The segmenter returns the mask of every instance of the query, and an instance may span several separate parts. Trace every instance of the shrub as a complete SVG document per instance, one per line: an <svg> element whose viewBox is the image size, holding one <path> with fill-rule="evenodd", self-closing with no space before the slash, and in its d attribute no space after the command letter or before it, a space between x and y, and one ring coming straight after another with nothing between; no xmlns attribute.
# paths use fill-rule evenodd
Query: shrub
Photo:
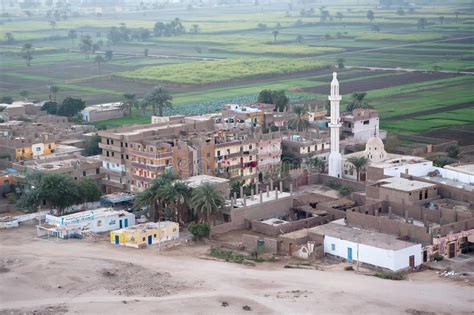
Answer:
<svg viewBox="0 0 474 315"><path fill-rule="evenodd" d="M375 276L382 279L397 280L402 280L406 277L402 274L397 272L379 272L375 274Z"/></svg>
<svg viewBox="0 0 474 315"><path fill-rule="evenodd" d="M350 187L342 185L338 190L339 194L342 196L347 196L351 194L351 190Z"/></svg>
<svg viewBox="0 0 474 315"><path fill-rule="evenodd" d="M9 193L7 196L8 203L11 204L16 204L17 202L17 198L15 194L13 193Z"/></svg>
<svg viewBox="0 0 474 315"><path fill-rule="evenodd" d="M203 223L205 224L200 224L192 223L188 225L188 229L191 234L193 235L193 239L196 240L201 240L201 239L209 236L210 232L210 228L209 224Z"/></svg>
<svg viewBox="0 0 474 315"><path fill-rule="evenodd" d="M331 180L333 179L329 180L326 184L326 186L327 186L332 189L337 190L341 188L341 184L340 184L335 180Z"/></svg>
<svg viewBox="0 0 474 315"><path fill-rule="evenodd" d="M447 153L448 157L455 159L456 158L459 156L459 147L456 145L450 145L447 149Z"/></svg>
<svg viewBox="0 0 474 315"><path fill-rule="evenodd" d="M437 261L441 261L445 258L441 255L437 254L433 256L433 260L439 262Z"/></svg>
<svg viewBox="0 0 474 315"><path fill-rule="evenodd" d="M345 269L343 270L349 271L353 271L354 270L353 266L347 266L343 268Z"/></svg>

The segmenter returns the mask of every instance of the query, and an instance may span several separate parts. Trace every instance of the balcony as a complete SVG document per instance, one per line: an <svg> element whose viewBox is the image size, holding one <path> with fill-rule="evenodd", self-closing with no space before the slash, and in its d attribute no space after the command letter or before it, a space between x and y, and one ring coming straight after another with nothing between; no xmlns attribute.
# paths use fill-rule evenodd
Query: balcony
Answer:
<svg viewBox="0 0 474 315"><path fill-rule="evenodd" d="M162 171L166 169L166 167L172 167L172 164L167 164L169 165L164 164L156 165L144 164L136 162L132 162L131 165L132 167L144 170L152 170L157 171L155 170Z"/></svg>
<svg viewBox="0 0 474 315"><path fill-rule="evenodd" d="M153 178L150 178L134 174L131 175L133 176L131 176L133 180L143 181L144 182L151 183L153 180Z"/></svg>
<svg viewBox="0 0 474 315"><path fill-rule="evenodd" d="M103 184L106 186L108 186L120 189L121 190L125 190L127 189L127 185L126 183L122 183L114 181L109 181L105 179L103 179Z"/></svg>
<svg viewBox="0 0 474 315"><path fill-rule="evenodd" d="M168 151L162 152L148 152L131 149L129 149L129 153L132 155L137 157L150 158L158 159L163 158L171 158L173 157L173 153Z"/></svg>
<svg viewBox="0 0 474 315"><path fill-rule="evenodd" d="M118 146L114 145L108 145L103 143L99 143L99 148L101 148L103 150L112 151L120 153L124 153L126 148Z"/></svg>

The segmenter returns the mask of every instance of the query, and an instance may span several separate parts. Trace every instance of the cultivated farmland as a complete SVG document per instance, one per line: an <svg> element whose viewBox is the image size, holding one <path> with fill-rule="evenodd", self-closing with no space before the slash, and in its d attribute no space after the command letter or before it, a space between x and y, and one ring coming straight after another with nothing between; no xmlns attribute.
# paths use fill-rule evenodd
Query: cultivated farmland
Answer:
<svg viewBox="0 0 474 315"><path fill-rule="evenodd" d="M163 85L170 89L174 97L175 108L171 113L208 112L218 110L226 102L252 102L261 88L291 90L291 100L313 99L325 100L332 71L340 72L343 106L354 92L367 92L367 100L380 111L382 127L394 132L419 133L438 128L471 124L473 102L474 54L472 49L474 36L474 6L469 2L457 0L434 6L426 5L400 8L336 1L322 4L288 4L224 6L211 8L197 6L192 9L177 5L144 10L129 8L121 12L105 12L100 15L85 12L58 19L54 25L43 8L33 9L28 17L21 10L0 18L0 96L11 96L17 100L21 91L28 90L30 99L45 100L48 95L48 85L60 86L59 98L70 96L83 98L88 104L120 100L123 93L136 93L140 98L156 85ZM186 32L174 35L159 35L154 28L156 22L168 23L176 18L181 22ZM102 123L110 126L148 121L137 112L131 118ZM33 45L31 67L26 66L21 51L25 42ZM110 32L112 27L127 30L128 40L112 38ZM81 48L87 35L95 45L92 53ZM99 67L94 55L106 55L106 50L113 55ZM373 10L374 19L368 20L367 11ZM336 68L340 60L346 69ZM328 11L328 16L323 19L323 10Z"/></svg>

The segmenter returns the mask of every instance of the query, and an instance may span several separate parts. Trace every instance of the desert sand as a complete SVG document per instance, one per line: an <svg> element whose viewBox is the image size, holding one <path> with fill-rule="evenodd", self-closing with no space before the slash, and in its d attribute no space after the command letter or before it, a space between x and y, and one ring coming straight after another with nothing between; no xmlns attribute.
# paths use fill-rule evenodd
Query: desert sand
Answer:
<svg viewBox="0 0 474 315"><path fill-rule="evenodd" d="M473 314L474 288L461 283L439 278L433 271L425 271L403 281L390 281L333 268L327 271L295 269L285 269L281 264L267 263L259 264L255 267L217 261L200 259L207 249L207 245L185 245L169 250L158 251L157 247L141 250L110 245L104 236L100 241L74 240L36 239L34 226L24 226L18 229L0 231L0 314L22 314L26 313L45 314L124 314L129 313L158 314L370 314Z"/></svg>

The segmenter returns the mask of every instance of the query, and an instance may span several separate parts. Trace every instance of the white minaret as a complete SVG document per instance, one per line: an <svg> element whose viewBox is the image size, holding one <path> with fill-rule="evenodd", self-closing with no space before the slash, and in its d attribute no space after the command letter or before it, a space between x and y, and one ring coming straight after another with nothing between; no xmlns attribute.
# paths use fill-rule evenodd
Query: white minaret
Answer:
<svg viewBox="0 0 474 315"><path fill-rule="evenodd" d="M328 98L330 101L330 108L331 110L329 127L331 128L331 151L329 157L329 176L337 177L341 177L342 167L342 157L339 150L340 132L341 124L340 122L339 105L341 98L339 94L339 83L337 79L337 74L335 71L333 74L333 79L331 83L331 90L330 95Z"/></svg>

